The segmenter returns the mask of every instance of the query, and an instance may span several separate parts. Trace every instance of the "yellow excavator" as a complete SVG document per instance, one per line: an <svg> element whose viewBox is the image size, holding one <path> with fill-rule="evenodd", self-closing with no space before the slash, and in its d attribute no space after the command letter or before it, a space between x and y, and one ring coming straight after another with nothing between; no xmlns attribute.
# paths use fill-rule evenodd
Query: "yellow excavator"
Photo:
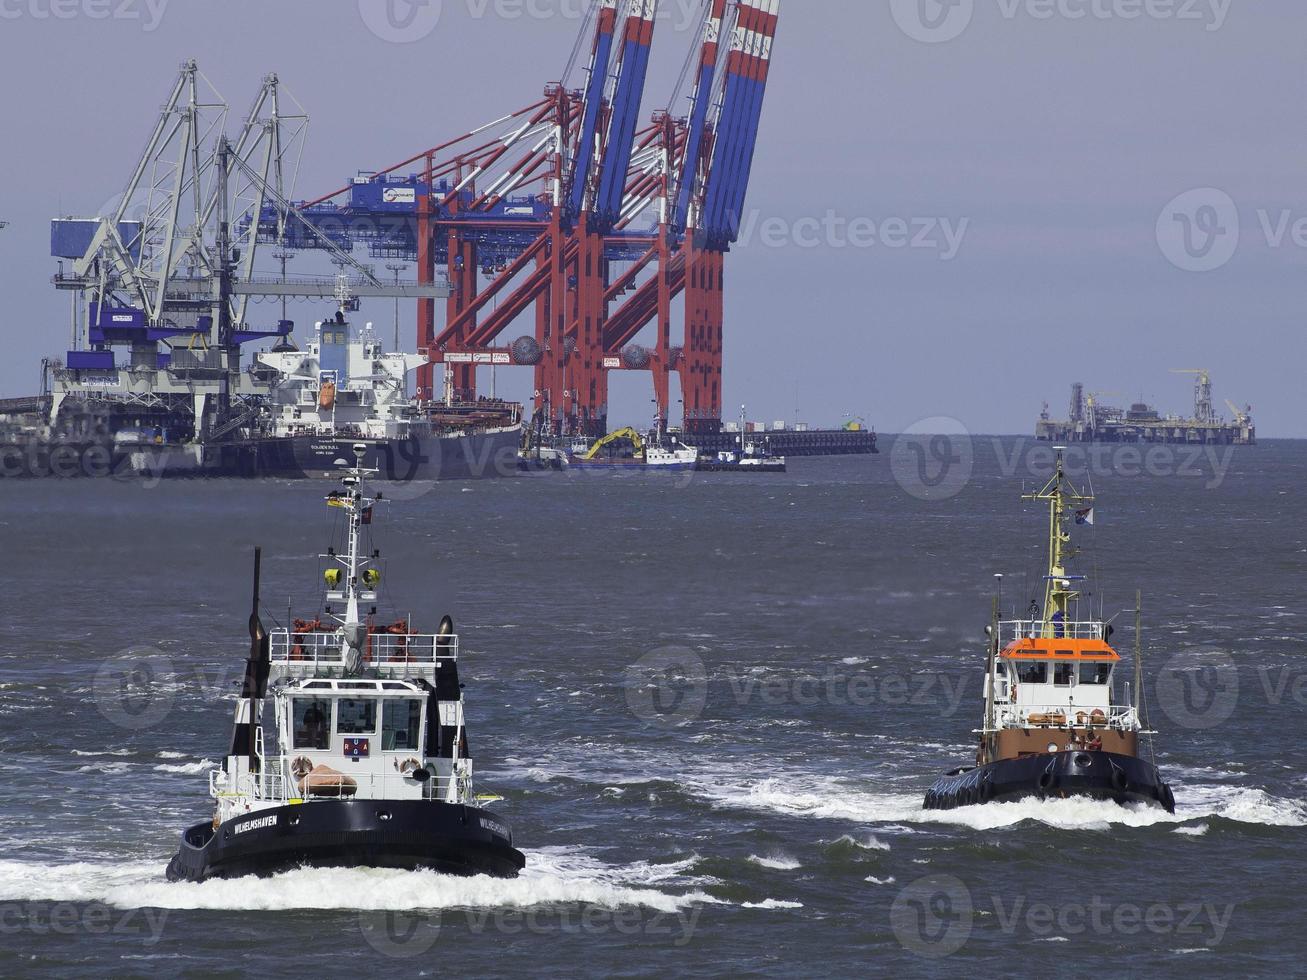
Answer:
<svg viewBox="0 0 1307 980"><path fill-rule="evenodd" d="M598 458L600 454L606 447L624 439L629 440L633 445L635 458L643 459L645 455L645 446L642 438L636 430L628 427L612 432L594 443L580 458L586 461L592 461Z"/></svg>

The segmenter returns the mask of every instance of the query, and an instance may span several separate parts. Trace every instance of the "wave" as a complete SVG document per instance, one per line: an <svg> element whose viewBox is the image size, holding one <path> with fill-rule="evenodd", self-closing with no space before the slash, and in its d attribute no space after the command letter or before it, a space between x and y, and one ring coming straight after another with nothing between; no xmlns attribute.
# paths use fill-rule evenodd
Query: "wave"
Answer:
<svg viewBox="0 0 1307 980"><path fill-rule="evenodd" d="M146 908L265 911L299 909L380 911L435 910L454 908L511 908L579 904L611 909L643 907L670 914L693 905L719 902L697 889L679 894L648 887L648 883L665 882L682 875L698 858L658 867L642 863L625 866L608 865L568 848L527 852L527 866L518 879L497 879L484 876L461 878L424 871L398 871L386 869L302 869L263 879L213 880L199 884L165 882L161 862L40 864L0 859L0 901L94 901L121 908Z"/></svg>
<svg viewBox="0 0 1307 980"><path fill-rule="evenodd" d="M1106 829L1111 826L1144 827L1219 818L1247 824L1288 827L1307 826L1307 803L1275 797L1260 789L1227 785L1176 786L1177 813L1173 815L1154 807L1118 805L1112 802L1085 799L1045 800L1031 799L966 807L950 811L924 810L922 794L877 792L843 778L796 775L772 778L745 784L718 781L689 784L692 791L718 805L795 816L878 824L952 825L987 831L1032 821L1060 830Z"/></svg>
<svg viewBox="0 0 1307 980"><path fill-rule="evenodd" d="M198 762L173 764L166 763L154 766L155 770L161 772L194 775L204 773L216 767L218 763L207 760L203 760Z"/></svg>
<svg viewBox="0 0 1307 980"><path fill-rule="evenodd" d="M804 907L802 903L769 898L759 902L743 902L741 907L751 909L775 910L778 909L796 909Z"/></svg>
<svg viewBox="0 0 1307 980"><path fill-rule="evenodd" d="M774 853L770 856L764 857L756 855L750 855L747 860L752 863L764 868L772 870L796 870L802 866L799 861L787 855L780 853Z"/></svg>

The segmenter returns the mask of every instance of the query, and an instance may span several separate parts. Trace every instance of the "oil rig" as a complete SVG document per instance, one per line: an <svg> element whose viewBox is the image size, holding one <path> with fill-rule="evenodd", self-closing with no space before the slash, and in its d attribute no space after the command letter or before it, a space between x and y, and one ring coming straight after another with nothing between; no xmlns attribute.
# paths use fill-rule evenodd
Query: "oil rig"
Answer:
<svg viewBox="0 0 1307 980"><path fill-rule="evenodd" d="M1212 394L1211 372L1203 369L1178 369L1171 373L1195 376L1193 416L1187 418L1171 415L1163 416L1154 408L1141 400L1124 409L1104 403L1100 399L1116 394L1109 392L1086 392L1083 383L1072 384L1068 421L1052 420L1046 402L1036 426L1038 440L1058 442L1102 442L1254 445L1257 441L1251 406L1241 408L1226 400L1233 419L1227 420L1215 412Z"/></svg>

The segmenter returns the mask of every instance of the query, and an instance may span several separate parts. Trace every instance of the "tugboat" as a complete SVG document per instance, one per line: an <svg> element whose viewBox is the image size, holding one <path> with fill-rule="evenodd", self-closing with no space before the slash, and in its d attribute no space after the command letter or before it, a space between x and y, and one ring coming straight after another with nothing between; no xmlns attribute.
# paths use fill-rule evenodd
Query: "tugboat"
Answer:
<svg viewBox="0 0 1307 980"><path fill-rule="evenodd" d="M984 714L975 766L957 769L940 778L925 795L926 810L945 810L990 802L1081 797L1159 807L1174 813L1174 794L1153 763L1140 757L1140 737L1154 735L1141 724L1141 659L1136 649L1133 704L1128 684L1124 700L1116 701L1115 689L1121 658L1109 643L1114 627L1100 619L1079 618L1082 576L1068 574L1067 563L1076 554L1067 527L1069 521L1092 524L1093 498L1077 491L1065 476L1062 447L1057 447L1056 473L1038 493L1022 498L1047 503L1050 515L1049 563L1042 614L1033 601L1029 620L1000 621L997 598L990 626Z"/></svg>
<svg viewBox="0 0 1307 980"><path fill-rule="evenodd" d="M421 868L452 874L515 877L525 863L506 820L481 805L497 798L474 796L458 658L459 640L447 615L435 634L414 633L407 619L388 625L375 624L380 552L364 546L381 493L371 498L364 489L366 444L352 446L356 462L326 501L347 516L344 553L327 550L325 623L318 617L267 633L259 615L259 550L255 555L254 606L249 622L251 644L230 747L221 767L210 773L209 790L216 803L212 818L187 828L166 872L171 882L272 874L302 866Z"/></svg>

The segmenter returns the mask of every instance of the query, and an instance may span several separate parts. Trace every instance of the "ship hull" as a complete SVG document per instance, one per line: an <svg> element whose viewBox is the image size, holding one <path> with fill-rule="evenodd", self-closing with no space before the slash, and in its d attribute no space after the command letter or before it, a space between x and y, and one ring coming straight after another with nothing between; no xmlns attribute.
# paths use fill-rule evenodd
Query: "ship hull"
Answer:
<svg viewBox="0 0 1307 980"><path fill-rule="evenodd" d="M1114 801L1119 804L1142 804L1159 807L1173 814L1175 807L1174 795L1154 765L1135 757L1099 751L1071 751L1002 760L939 778L926 795L925 808L929 810L950 810L965 806L997 802L1012 802L1028 798L1045 799L1084 798Z"/></svg>
<svg viewBox="0 0 1307 980"><path fill-rule="evenodd" d="M335 478L340 473L340 459L354 461L354 445L365 445L362 467L377 471L373 478L391 482L472 480L514 475L517 470L521 426L510 427L453 435L416 435L401 439L373 439L342 436L301 436L259 439L244 443L214 447L212 464L221 472L233 475L303 479Z"/></svg>
<svg viewBox="0 0 1307 980"><path fill-rule="evenodd" d="M197 882L215 878L267 876L300 867L374 867L410 870L424 869L461 876L486 875L503 878L516 877L525 864L524 855L513 847L507 823L486 809L427 800L352 800L348 801L317 801L254 811L229 820L215 830L209 822L193 825L183 833L180 848L167 867L167 880Z"/></svg>
<svg viewBox="0 0 1307 980"><path fill-rule="evenodd" d="M574 456L568 459L568 469L619 472L633 471L660 472L684 472L693 471L696 467L695 461L681 461L650 463L635 459L602 459L588 460Z"/></svg>

